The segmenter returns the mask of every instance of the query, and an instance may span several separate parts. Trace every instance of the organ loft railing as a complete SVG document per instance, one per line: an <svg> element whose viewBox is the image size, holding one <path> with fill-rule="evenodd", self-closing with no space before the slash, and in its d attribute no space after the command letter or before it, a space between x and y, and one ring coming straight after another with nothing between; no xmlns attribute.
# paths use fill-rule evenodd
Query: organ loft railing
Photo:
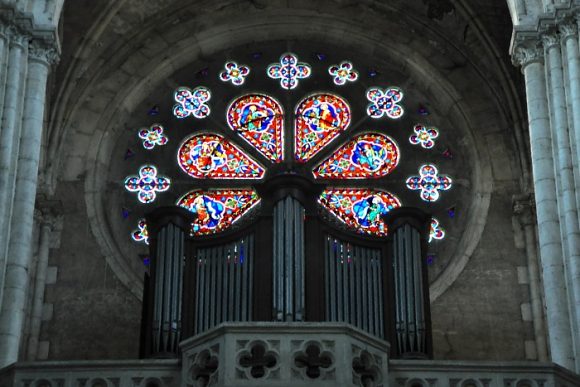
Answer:
<svg viewBox="0 0 580 387"><path fill-rule="evenodd" d="M428 285L425 257L431 217L417 209L403 208L390 211L384 218L389 231L388 236L382 238L366 237L345 232L320 219L314 207L306 204L298 194L290 192L286 195L277 194L263 204L261 213L272 214L258 216L253 224L224 236L191 237L190 232L195 215L184 209L176 207L159 208L147 216L150 239L150 269L145 281L141 352L143 357L174 357L178 355L180 341L207 331L224 322L277 321L322 321L347 323L391 343L391 356L405 358L430 358L432 353Z"/></svg>

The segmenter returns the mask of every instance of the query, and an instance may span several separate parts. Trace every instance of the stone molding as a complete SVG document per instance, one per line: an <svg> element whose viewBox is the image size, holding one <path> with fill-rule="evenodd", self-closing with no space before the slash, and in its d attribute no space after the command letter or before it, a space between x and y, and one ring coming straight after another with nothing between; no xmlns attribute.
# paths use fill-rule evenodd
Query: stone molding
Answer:
<svg viewBox="0 0 580 387"><path fill-rule="evenodd" d="M560 35L555 31L550 31L550 32L543 33L541 37L543 44L545 50L549 50L551 48L555 46L557 47L559 45L560 41Z"/></svg>

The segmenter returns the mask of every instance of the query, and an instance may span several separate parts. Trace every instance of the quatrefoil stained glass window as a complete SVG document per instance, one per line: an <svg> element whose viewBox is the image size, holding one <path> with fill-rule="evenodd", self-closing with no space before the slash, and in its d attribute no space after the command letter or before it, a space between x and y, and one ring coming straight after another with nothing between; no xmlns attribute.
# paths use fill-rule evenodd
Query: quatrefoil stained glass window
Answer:
<svg viewBox="0 0 580 387"><path fill-rule="evenodd" d="M125 178L125 186L144 206L151 206L168 191L175 191L176 204L196 214L191 230L192 235L202 236L226 231L259 207L261 199L256 184L267 185L270 178L284 174L302 176L320 187L320 196L311 198L319 208L320 216L352 232L380 237L388 234L382 215L419 197L426 206L431 206L452 187L452 178L435 165L434 150L446 132L434 127L421 108L416 121L404 128L400 123L404 115L412 114L406 104L404 88L375 80L376 73L365 74L358 65L347 58L337 58L336 63L310 63L294 53L283 53L273 57L269 65L253 65L241 57L223 62L213 73L208 69L202 69L194 82L177 86L168 102L171 117L160 121L158 106L149 110L150 121L136 128L135 134L150 158ZM146 223L141 217L132 234L134 241L147 242ZM172 153L180 176L176 178L172 167L162 168L154 162ZM441 221L433 219L431 240L441 240L445 235ZM413 162L405 172L397 172L411 151L418 154L422 163ZM179 125L185 132L174 129Z"/></svg>

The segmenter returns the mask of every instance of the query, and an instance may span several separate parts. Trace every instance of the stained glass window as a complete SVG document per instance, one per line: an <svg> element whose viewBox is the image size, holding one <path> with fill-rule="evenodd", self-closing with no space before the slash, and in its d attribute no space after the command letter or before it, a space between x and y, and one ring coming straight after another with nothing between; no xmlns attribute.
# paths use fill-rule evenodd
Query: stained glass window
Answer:
<svg viewBox="0 0 580 387"><path fill-rule="evenodd" d="M225 70L220 73L220 79L225 82L230 81L235 85L238 86L242 85L244 83L245 79L250 72L249 67L244 65L239 65L235 62L226 62L225 66Z"/></svg>
<svg viewBox="0 0 580 387"><path fill-rule="evenodd" d="M391 210L401 206L400 200L395 196L385 191L369 189L343 188L331 188L323 191L318 201L329 211L341 221L358 232L361 233L379 236L385 236L387 233L387 227L381 217Z"/></svg>
<svg viewBox="0 0 580 387"><path fill-rule="evenodd" d="M434 240L442 240L445 236L445 230L440 226L439 222L436 218L432 218L430 225L429 242L429 243L433 241Z"/></svg>
<svg viewBox="0 0 580 387"><path fill-rule="evenodd" d="M347 81L352 82L356 81L358 77L358 72L354 68L353 64L349 61L345 61L337 65L332 65L328 70L329 74L333 77L333 82L337 85L343 85L347 83Z"/></svg>
<svg viewBox="0 0 580 387"><path fill-rule="evenodd" d="M334 139L349 126L351 119L351 114L350 109L346 102L341 98L335 95L329 94L316 94L305 99L300 103L296 109L295 128L295 157L298 162L306 162Z"/></svg>
<svg viewBox="0 0 580 387"><path fill-rule="evenodd" d="M178 103L174 106L173 111L174 115L178 118L185 118L191 116L199 119L207 117L211 111L209 106L207 103L211 97L211 91L205 87L201 86L194 89L193 91L186 87L181 87L177 89L174 95L174 99Z"/></svg>
<svg viewBox="0 0 580 387"><path fill-rule="evenodd" d="M227 116L227 120L229 127L237 133L260 152L260 153L273 162L281 162L283 159L283 111L280 104L273 98L265 95L257 94L251 94L240 97L233 102L228 109Z"/></svg>
<svg viewBox="0 0 580 387"><path fill-rule="evenodd" d="M309 77L311 73L311 67L307 64L298 62L297 56L291 53L285 53L280 58L280 62L272 64L267 68L267 73L270 78L279 79L281 87L288 90L293 89L298 86L299 79L303 79Z"/></svg>
<svg viewBox="0 0 580 387"><path fill-rule="evenodd" d="M166 177L158 176L157 168L152 165L145 165L140 168L139 172L139 176L130 176L125 179L125 188L131 192L137 192L139 201L143 203L150 203L155 200L157 192L163 192L168 190L170 185L170 179Z"/></svg>
<svg viewBox="0 0 580 387"><path fill-rule="evenodd" d="M168 138L164 133L164 129L161 125L157 124L153 124L148 128L142 128L138 133L139 138L143 140L143 147L148 150L152 149L156 146L162 146L168 143Z"/></svg>
<svg viewBox="0 0 580 387"><path fill-rule="evenodd" d="M143 242L148 245L149 243L149 238L146 220L144 219L140 219L137 225L137 229L133 231L131 235L133 240L137 242Z"/></svg>
<svg viewBox="0 0 580 387"><path fill-rule="evenodd" d="M224 189L220 190L203 191L199 190L191 191L178 200L177 205L183 207L196 214L196 218L192 225L192 235L205 235L215 233L221 231L230 226L253 207L258 204L260 200L256 192L248 189L243 190Z"/></svg>
<svg viewBox="0 0 580 387"><path fill-rule="evenodd" d="M435 139L440 135L437 129L433 127L428 127L422 124L418 124L414 126L413 131L414 133L410 136L409 141L414 145L420 145L426 149L431 149L435 144Z"/></svg>
<svg viewBox="0 0 580 387"><path fill-rule="evenodd" d="M439 174L437 168L431 164L425 164L419 170L419 176L412 176L408 178L406 182L407 188L421 191L420 195L423 200L429 202L437 201L440 195L438 191L442 191L450 189L452 185L452 179L448 176Z"/></svg>
<svg viewBox="0 0 580 387"><path fill-rule="evenodd" d="M178 162L181 169L194 178L226 179L259 179L263 177L264 173L264 169L240 149L221 136L214 134L198 134L187 139L178 150Z"/></svg>
<svg viewBox="0 0 580 387"><path fill-rule="evenodd" d="M367 114L373 118L382 118L385 114L388 118L395 119L403 117L404 110L400 103L403 98L403 93L398 87L391 87L383 90L379 88L373 87L367 91L367 98L370 102L367 108Z"/></svg>
<svg viewBox="0 0 580 387"><path fill-rule="evenodd" d="M314 169L314 177L319 178L343 179L378 178L385 176L391 172L397 165L399 161L399 151L395 142L389 137L385 135L377 133L367 133L356 137L345 145L341 147Z"/></svg>

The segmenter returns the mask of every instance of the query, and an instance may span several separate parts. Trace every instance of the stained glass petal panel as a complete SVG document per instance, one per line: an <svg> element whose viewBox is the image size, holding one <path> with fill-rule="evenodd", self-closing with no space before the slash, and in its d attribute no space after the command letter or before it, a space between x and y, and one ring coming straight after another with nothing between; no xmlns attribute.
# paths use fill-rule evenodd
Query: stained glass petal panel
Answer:
<svg viewBox="0 0 580 387"><path fill-rule="evenodd" d="M351 112L349 107L343 99L335 95L329 94L316 94L305 99L300 103L296 109L295 130L295 157L298 162L306 162L315 155L349 126L351 119Z"/></svg>
<svg viewBox="0 0 580 387"><path fill-rule="evenodd" d="M227 120L229 127L237 133L255 148L260 153L273 162L281 162L283 159L283 111L281 105L273 98L265 95L257 94L251 94L240 97L233 102L228 109L227 116Z"/></svg>
<svg viewBox="0 0 580 387"><path fill-rule="evenodd" d="M319 203L342 222L359 233L378 236L383 236L387 235L387 227L382 218L383 215L392 210L401 206L401 202L397 197L390 193L385 191L369 189L343 188L331 188L324 190L319 199Z"/></svg>
<svg viewBox="0 0 580 387"><path fill-rule="evenodd" d="M221 136L214 134L197 134L187 139L181 146L178 151L178 163L182 170L194 178L226 179L259 179L263 177L264 173L264 168L241 150L226 139Z"/></svg>
<svg viewBox="0 0 580 387"><path fill-rule="evenodd" d="M379 178L387 175L398 165L400 153L397 144L389 137L385 135L377 133L366 133L358 136L340 148L313 170L314 178L339 179Z"/></svg>
<svg viewBox="0 0 580 387"><path fill-rule="evenodd" d="M221 189L219 190L211 190L205 191L197 190L189 192L177 201L177 205L185 208L197 215L195 220L192 225L192 231L193 235L204 235L216 233L225 230L245 214L253 207L259 203L260 199L255 191L249 189L243 190Z"/></svg>

